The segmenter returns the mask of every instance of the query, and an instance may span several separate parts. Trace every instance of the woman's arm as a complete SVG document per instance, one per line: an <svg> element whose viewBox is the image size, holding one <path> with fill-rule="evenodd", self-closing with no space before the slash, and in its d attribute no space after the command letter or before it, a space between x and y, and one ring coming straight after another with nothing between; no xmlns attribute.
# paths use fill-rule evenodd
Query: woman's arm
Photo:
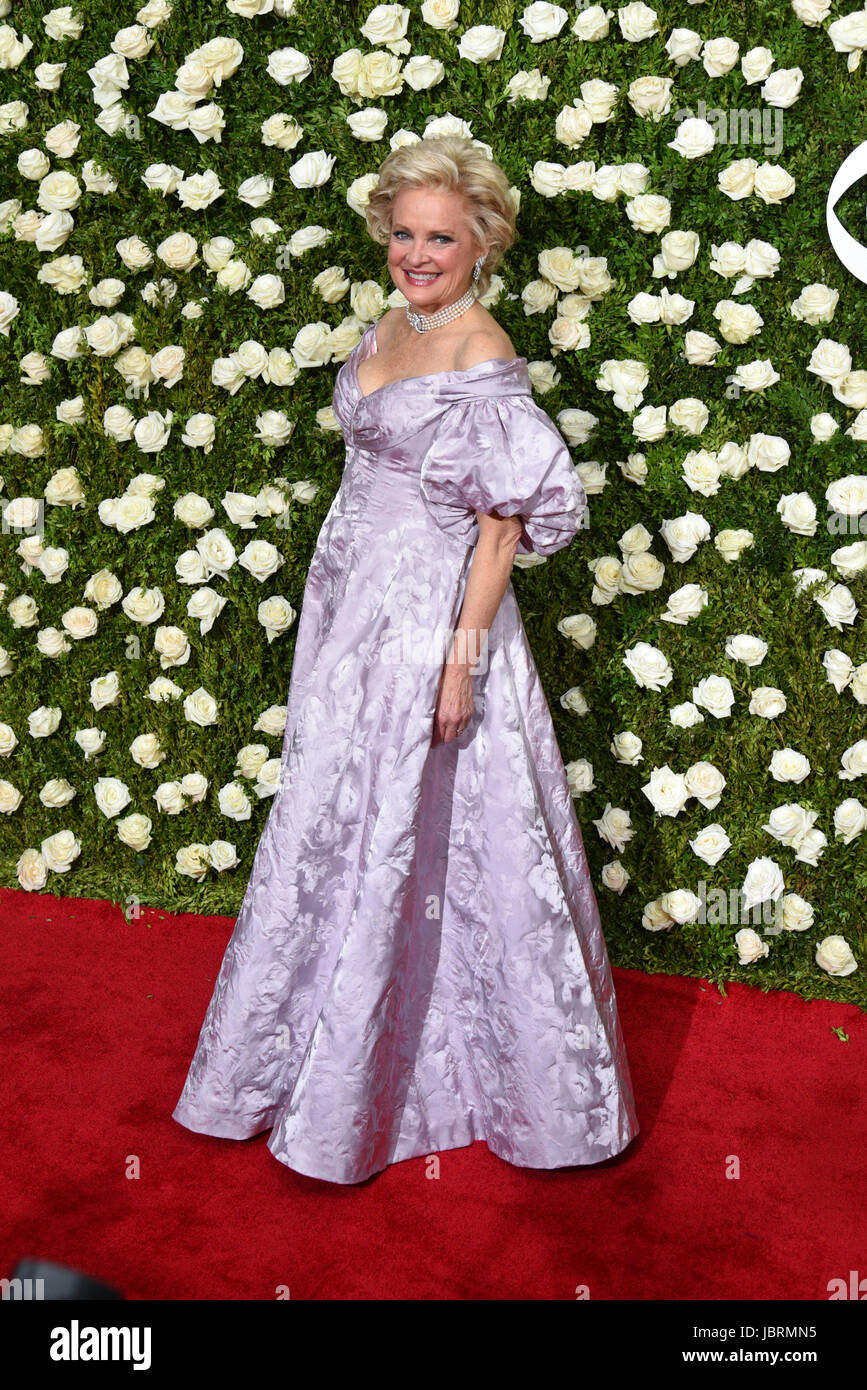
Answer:
<svg viewBox="0 0 867 1390"><path fill-rule="evenodd" d="M478 513L479 534L470 567L461 611L450 649L445 661L437 700L435 738L437 733L442 741L450 742L466 725L474 711L471 676L477 668L488 633L508 584L522 530L521 517L499 518L495 512L489 515Z"/></svg>

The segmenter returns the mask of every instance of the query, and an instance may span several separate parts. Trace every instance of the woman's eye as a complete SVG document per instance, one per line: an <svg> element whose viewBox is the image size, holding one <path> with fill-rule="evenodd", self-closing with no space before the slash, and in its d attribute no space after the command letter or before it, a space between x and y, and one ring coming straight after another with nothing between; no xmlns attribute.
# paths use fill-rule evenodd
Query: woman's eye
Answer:
<svg viewBox="0 0 867 1390"><path fill-rule="evenodd" d="M448 242L452 239L442 233L435 238L438 240ZM399 238L408 235L406 232L400 231L394 233L394 236Z"/></svg>

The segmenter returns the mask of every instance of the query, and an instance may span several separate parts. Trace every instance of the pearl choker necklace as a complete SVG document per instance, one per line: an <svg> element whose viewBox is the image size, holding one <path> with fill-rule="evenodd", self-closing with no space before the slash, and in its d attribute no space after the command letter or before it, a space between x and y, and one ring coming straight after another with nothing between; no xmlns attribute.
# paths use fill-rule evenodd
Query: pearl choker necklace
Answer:
<svg viewBox="0 0 867 1390"><path fill-rule="evenodd" d="M406 315L409 322L418 332L422 333L451 321L463 314L475 301L474 289L472 285L458 300L431 315L424 315L411 309L410 304L406 305Z"/></svg>

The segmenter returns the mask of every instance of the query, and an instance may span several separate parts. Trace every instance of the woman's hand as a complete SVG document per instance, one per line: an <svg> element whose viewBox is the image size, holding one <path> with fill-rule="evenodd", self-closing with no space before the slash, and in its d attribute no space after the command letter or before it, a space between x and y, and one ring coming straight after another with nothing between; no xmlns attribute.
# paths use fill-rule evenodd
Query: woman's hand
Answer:
<svg viewBox="0 0 867 1390"><path fill-rule="evenodd" d="M471 676L466 667L446 662L443 667L436 704L432 745L436 746L440 742L450 743L464 731L474 711L473 693Z"/></svg>

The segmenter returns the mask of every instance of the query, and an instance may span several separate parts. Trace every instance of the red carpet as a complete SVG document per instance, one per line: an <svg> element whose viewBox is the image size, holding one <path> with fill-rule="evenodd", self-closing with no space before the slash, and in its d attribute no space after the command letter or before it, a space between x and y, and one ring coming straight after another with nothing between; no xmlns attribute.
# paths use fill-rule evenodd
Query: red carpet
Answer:
<svg viewBox="0 0 867 1390"><path fill-rule="evenodd" d="M493 1156L482 1142L440 1155L440 1178L427 1178L425 1158L394 1165L362 1185L339 1187L295 1174L270 1155L264 1134L240 1143L193 1134L171 1119L231 928L231 918L174 918L152 911L130 924L113 904L0 890L4 981L2 1095L6 1137L2 1157L0 1277L9 1277L20 1256L33 1255L68 1264L118 1287L131 1299L275 1299L286 1285L292 1299L573 1300L582 1285L593 1300L827 1300L827 1281L864 1269L865 1016L855 1007L731 985L726 999L705 982L617 969L614 977L643 1132L623 1154L593 1169L520 1170ZM726 1178L735 1156L741 1177Z"/></svg>

